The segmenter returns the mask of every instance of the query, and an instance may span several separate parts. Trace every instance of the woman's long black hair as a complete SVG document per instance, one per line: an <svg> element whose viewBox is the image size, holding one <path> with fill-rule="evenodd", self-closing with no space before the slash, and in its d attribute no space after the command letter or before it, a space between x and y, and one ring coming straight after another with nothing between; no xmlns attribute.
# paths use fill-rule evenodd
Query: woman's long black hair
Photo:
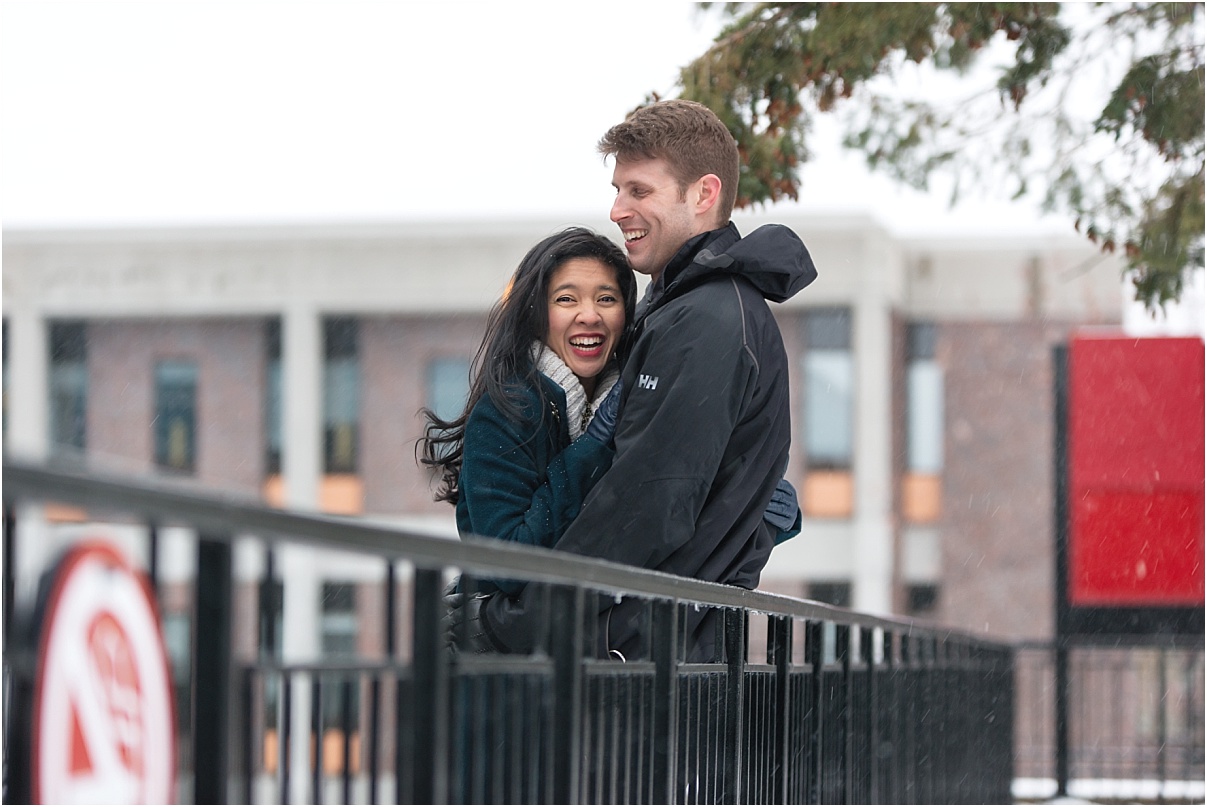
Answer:
<svg viewBox="0 0 1207 807"><path fill-rule="evenodd" d="M548 291L553 273L566 261L576 258L597 258L613 269L624 304L626 329L632 324L635 307L636 282L623 251L611 240L586 228L572 227L547 237L534 246L522 260L502 298L490 311L483 340L472 363L470 388L464 411L453 420L443 420L428 408L420 410L427 421L424 434L417 443L420 463L440 473L441 480L435 499L456 504L459 494L459 476L463 460L465 428L471 411L484 394L511 420L521 420L519 388L526 387L536 390L541 400L541 412L547 411L547 402L530 354L533 341L544 341L548 328Z"/></svg>

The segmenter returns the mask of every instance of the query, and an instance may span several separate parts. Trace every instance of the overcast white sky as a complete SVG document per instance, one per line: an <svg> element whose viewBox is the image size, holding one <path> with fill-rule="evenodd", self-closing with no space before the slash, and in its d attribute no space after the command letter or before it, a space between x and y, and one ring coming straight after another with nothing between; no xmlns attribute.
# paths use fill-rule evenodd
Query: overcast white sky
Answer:
<svg viewBox="0 0 1207 807"><path fill-rule="evenodd" d="M708 46L721 23L715 13L701 16L689 2L366 2L359 0L87 0L0 0L0 212L5 228L44 226L366 221L553 215L569 221L599 217L611 204L610 172L593 150L600 135L653 90L670 94L679 68ZM1041 217L1028 205L972 199L951 212L942 199L929 199L867 174L858 158L841 151L831 127L822 124L811 144L818 158L805 169L801 208L820 211L873 213L895 232L1070 231L1066 221Z"/></svg>

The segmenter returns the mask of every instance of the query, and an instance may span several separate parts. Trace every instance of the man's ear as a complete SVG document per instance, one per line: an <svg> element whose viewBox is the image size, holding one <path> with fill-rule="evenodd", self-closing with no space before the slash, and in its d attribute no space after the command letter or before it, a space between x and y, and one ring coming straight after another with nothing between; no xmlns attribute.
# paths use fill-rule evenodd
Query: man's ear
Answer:
<svg viewBox="0 0 1207 807"><path fill-rule="evenodd" d="M722 182L716 174L706 174L695 183L694 194L695 214L700 215L708 215L719 202L722 188Z"/></svg>

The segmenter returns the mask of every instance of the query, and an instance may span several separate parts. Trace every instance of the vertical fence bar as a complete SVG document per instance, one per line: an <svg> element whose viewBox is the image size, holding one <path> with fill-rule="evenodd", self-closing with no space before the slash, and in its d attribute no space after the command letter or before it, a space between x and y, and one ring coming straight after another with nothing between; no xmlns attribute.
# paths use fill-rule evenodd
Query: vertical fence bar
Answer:
<svg viewBox="0 0 1207 807"><path fill-rule="evenodd" d="M281 608L279 593L275 585L275 548L269 543L265 548L263 569L258 589L257 608L258 641L259 649L258 656L261 661L279 662L277 627L277 615ZM259 678L264 697L261 707L266 707L268 698L268 675L263 675ZM278 767L281 767L281 759L285 754L284 749L288 747L279 741L276 750ZM261 750L263 749L263 733L257 733L253 729L248 736L250 740L258 737ZM255 755L250 753L247 758L254 765ZM247 717L251 726L255 726L256 722L251 720L250 710ZM249 779L254 776L254 767L249 767ZM267 718L262 723L267 726Z"/></svg>
<svg viewBox="0 0 1207 807"><path fill-rule="evenodd" d="M380 747L381 675L372 675L370 682L369 709L368 719L369 727L367 749L368 802L375 805L378 801L378 788Z"/></svg>
<svg viewBox="0 0 1207 807"><path fill-rule="evenodd" d="M580 800L580 751L582 720L582 670L584 607L584 593L581 587L558 586L552 589L551 632L551 645L553 665L552 761L553 775L553 802L560 804L578 804ZM596 771L598 777L603 771Z"/></svg>
<svg viewBox="0 0 1207 807"><path fill-rule="evenodd" d="M920 719L922 725L923 753L919 765L919 775L920 785L918 794L921 801L928 804L936 802L935 785L936 757L941 748L938 729L938 716L936 707L937 695L935 684L938 667L937 662L937 643L934 637L927 635L922 638L921 644L923 665L920 671L920 687L922 695L923 710Z"/></svg>
<svg viewBox="0 0 1207 807"><path fill-rule="evenodd" d="M768 622L769 632L770 661L775 665L775 710L774 745L775 751L773 789L772 793L775 803L788 804L789 763L790 757L790 731L792 652L792 621L790 617L772 616Z"/></svg>
<svg viewBox="0 0 1207 807"><path fill-rule="evenodd" d="M411 704L414 717L414 742L411 748L414 789L413 803L438 804L447 802L449 781L448 770L448 654L442 634L442 575L440 570L418 569L414 577L413 637L413 680Z"/></svg>
<svg viewBox="0 0 1207 807"><path fill-rule="evenodd" d="M854 710L853 663L851 642L853 634L847 624L838 624L835 629L836 662L840 665L842 680L842 692L840 697L842 720L841 724L842 734L839 765L842 772L842 782L841 803L851 803L854 790Z"/></svg>
<svg viewBox="0 0 1207 807"><path fill-rule="evenodd" d="M386 561L386 572L384 606L385 610L384 618L385 634L384 652L387 660L393 666L397 656L397 574L395 560L391 558ZM396 719L393 725L393 734L395 750L394 782L395 786L395 802L400 801L401 785L401 771L398 767L401 726ZM380 770L377 761L380 750L374 755L375 765L372 769L370 784L370 803L378 803L378 781ZM387 678L383 678L381 684L375 687L375 693L384 688ZM374 727L379 730L376 706L374 712ZM395 688L395 703L397 704L397 688ZM395 669L394 676L399 675Z"/></svg>
<svg viewBox="0 0 1207 807"><path fill-rule="evenodd" d="M947 677L948 669L947 643L936 638L932 644L932 668L928 676L929 701L932 718L931 740L932 748L930 775L931 788L929 798L931 802L949 803L954 799L948 788L947 769L949 758L948 752L947 717L955 692L950 689Z"/></svg>
<svg viewBox="0 0 1207 807"><path fill-rule="evenodd" d="M899 691L905 717L901 720L900 753L896 769L899 791L898 796L901 803L919 803L916 775L919 762L918 697L917 686L919 645L916 637L902 632L899 636L901 648Z"/></svg>
<svg viewBox="0 0 1207 807"><path fill-rule="evenodd" d="M351 751L353 728L353 682L351 676L355 673L349 673L349 677L344 678L341 682L340 698L341 708L342 754L341 759L342 781L342 803L347 805L352 803L352 764L353 760Z"/></svg>
<svg viewBox="0 0 1207 807"><path fill-rule="evenodd" d="M1069 521L1068 482L1069 462L1068 447L1069 400L1069 350L1067 345L1057 345L1052 348L1054 408L1054 501L1054 523L1056 594L1055 600L1056 620L1054 727L1056 798L1065 798L1068 794L1069 772L1069 698L1068 651L1064 641L1070 619L1070 607L1067 584L1069 568Z"/></svg>
<svg viewBox="0 0 1207 807"><path fill-rule="evenodd" d="M6 499L3 504L3 640L5 648L11 648L13 611L15 604L15 570L16 552L15 548L16 534L15 507L14 503Z"/></svg>
<svg viewBox="0 0 1207 807"><path fill-rule="evenodd" d="M160 561L160 539L158 521L150 520L146 524L148 532L148 577L153 597L158 607L159 604L160 584Z"/></svg>
<svg viewBox="0 0 1207 807"><path fill-rule="evenodd" d="M315 671L311 677L311 685L310 734L313 750L313 767L311 772L312 804L324 804L323 781L325 762L325 744L323 740L323 719L322 715L324 682L319 672Z"/></svg>
<svg viewBox="0 0 1207 807"><path fill-rule="evenodd" d="M724 803L737 804L742 802L743 788L742 774L744 766L743 752L744 724L747 613L741 609L729 608L724 612L725 628L725 650L727 666L725 694L726 710L726 729L723 745L725 752L723 789L721 795Z"/></svg>
<svg viewBox="0 0 1207 807"><path fill-rule="evenodd" d="M193 669L193 738L194 804L226 804L230 747L229 724L231 711L232 573L231 548L229 542L219 537L202 534L198 536L195 596L195 641L192 655Z"/></svg>
<svg viewBox="0 0 1207 807"><path fill-rule="evenodd" d="M883 633L878 636L874 628L865 627L861 629L861 640L860 644L865 664L865 690L866 694L864 732L866 737L865 758L865 791L869 804L879 804L879 769L878 762L880 741L878 728L879 698L876 664L876 643L882 641Z"/></svg>
<svg viewBox="0 0 1207 807"><path fill-rule="evenodd" d="M936 723L937 739L942 753L935 766L935 798L948 803L964 803L958 794L959 781L954 769L957 762L957 747L963 736L967 742L967 735L961 735L955 730L957 726L954 721L962 714L963 698L962 681L959 676L958 649L955 644L945 638L936 642L936 655L937 667L935 679L938 685L936 692L938 696L935 700L937 718Z"/></svg>
<svg viewBox="0 0 1207 807"><path fill-rule="evenodd" d="M24 696L25 691L33 688L22 683L22 676L12 669L13 641L12 624L15 601L15 504L6 497L3 501L3 567L0 571L3 579L3 613L2 638L4 651L2 688L3 708L3 781L2 794L4 803L20 803L29 801L27 750L32 727L24 725L27 719L23 713L30 703Z"/></svg>
<svg viewBox="0 0 1207 807"><path fill-rule="evenodd" d="M824 664L823 645L823 623L811 620L806 624L805 653L806 662L811 668L811 683L808 740L808 803L821 804L823 765L823 727L824 690L823 673Z"/></svg>
<svg viewBox="0 0 1207 807"><path fill-rule="evenodd" d="M11 804L30 803L32 798L32 771L33 671L32 648L22 647L19 656L15 649L13 626L13 612L15 605L16 515L14 502L6 498L3 503L3 645L4 652L3 675L3 802Z"/></svg>
<svg viewBox="0 0 1207 807"><path fill-rule="evenodd" d="M994 688L995 704L1000 704L1000 718L994 721L998 725L997 738L998 736L996 763L992 765L992 769L998 771L999 781L999 788L992 796L994 801L1005 802L1011 799L1014 774L1014 749L1013 745L1015 718L1015 674L1016 656L1014 650L1008 647L1002 647L992 651L1000 685Z"/></svg>
<svg viewBox="0 0 1207 807"><path fill-rule="evenodd" d="M876 779L881 785L876 791L875 803L891 803L898 800L896 779L897 757L897 722L899 718L900 702L897 697L896 642L892 641L896 635L891 631L886 630L880 634L881 649L880 654L881 664L885 671L880 674L885 683L883 695L886 707L879 712L885 715L885 721L879 725L884 727L886 742L876 749ZM887 764L882 764L882 757L887 753L888 757Z"/></svg>
<svg viewBox="0 0 1207 807"><path fill-rule="evenodd" d="M292 694L293 674L289 672L282 672L281 739L278 745L278 763L282 772L281 787L279 795L279 802L286 805L290 803L290 783L292 754L288 753L292 739Z"/></svg>
<svg viewBox="0 0 1207 807"><path fill-rule="evenodd" d="M242 717L239 721L241 727L244 775L243 804L254 804L255 759L253 738L257 736L255 714L253 706L253 683L254 669L249 667L243 670L241 677L240 700Z"/></svg>
<svg viewBox="0 0 1207 807"><path fill-rule="evenodd" d="M946 680L952 684L954 697L949 702L945 718L948 727L945 739L950 756L944 767L944 774L948 782L948 791L958 803L968 803L970 798L966 773L968 769L967 758L977 735L973 728L972 717L976 694L966 645L948 638L944 643L946 647L946 657L950 670L946 675Z"/></svg>
<svg viewBox="0 0 1207 807"><path fill-rule="evenodd" d="M1069 711L1070 697L1069 652L1067 646L1062 642L1057 642L1054 651L1055 679L1055 760L1056 798L1066 798L1068 794L1069 774Z"/></svg>
<svg viewBox="0 0 1207 807"><path fill-rule="evenodd" d="M651 653L655 666L652 712L653 723L652 742L652 803L669 805L678 803L675 797L676 763L678 748L678 655L676 651L678 632L677 622L678 612L676 602L672 600L656 600L651 605Z"/></svg>

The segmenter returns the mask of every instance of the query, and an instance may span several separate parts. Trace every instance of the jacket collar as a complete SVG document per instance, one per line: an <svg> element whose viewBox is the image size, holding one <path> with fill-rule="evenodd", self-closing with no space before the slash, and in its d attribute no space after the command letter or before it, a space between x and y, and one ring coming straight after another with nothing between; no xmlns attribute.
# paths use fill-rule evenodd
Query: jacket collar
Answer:
<svg viewBox="0 0 1207 807"><path fill-rule="evenodd" d="M667 264L656 283L652 284L641 302L640 309L637 313L638 317L652 305L656 304L668 291L673 289L676 282L695 261L697 257L706 253L717 254L724 252L742 238L735 225L731 222L723 227L694 236L686 241Z"/></svg>

